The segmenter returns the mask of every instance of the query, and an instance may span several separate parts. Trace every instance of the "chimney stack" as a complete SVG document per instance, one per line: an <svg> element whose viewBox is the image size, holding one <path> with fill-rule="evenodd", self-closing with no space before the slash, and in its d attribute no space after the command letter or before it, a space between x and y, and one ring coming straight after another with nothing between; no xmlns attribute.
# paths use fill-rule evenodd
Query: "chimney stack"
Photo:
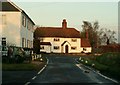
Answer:
<svg viewBox="0 0 120 85"><path fill-rule="evenodd" d="M66 19L63 19L62 26L63 29L67 28L67 24Z"/></svg>

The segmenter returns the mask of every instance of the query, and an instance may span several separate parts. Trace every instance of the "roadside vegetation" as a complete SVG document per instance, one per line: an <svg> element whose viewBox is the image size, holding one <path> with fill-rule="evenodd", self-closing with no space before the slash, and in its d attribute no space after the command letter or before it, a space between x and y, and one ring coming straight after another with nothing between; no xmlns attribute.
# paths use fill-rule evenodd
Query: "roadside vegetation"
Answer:
<svg viewBox="0 0 120 85"><path fill-rule="evenodd" d="M2 63L2 70L5 71L34 71L32 70L37 71L38 71L45 65L47 60L46 59L45 57L40 57L42 58L38 58L30 62L25 62L27 61L20 63Z"/></svg>
<svg viewBox="0 0 120 85"><path fill-rule="evenodd" d="M112 78L114 78L120 81L120 53L115 53L109 52L111 53L105 53L99 56L90 56L86 57L88 56L82 57L79 58L79 62L80 62L86 65L93 67L95 69L99 70L100 72L101 73Z"/></svg>

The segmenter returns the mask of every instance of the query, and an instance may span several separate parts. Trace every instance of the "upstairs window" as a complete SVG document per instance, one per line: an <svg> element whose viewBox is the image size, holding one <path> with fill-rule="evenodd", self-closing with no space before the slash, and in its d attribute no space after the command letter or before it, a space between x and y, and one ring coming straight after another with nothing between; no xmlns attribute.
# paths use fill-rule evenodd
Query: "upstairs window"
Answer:
<svg viewBox="0 0 120 85"><path fill-rule="evenodd" d="M54 46L54 49L57 50L59 49L59 46Z"/></svg>
<svg viewBox="0 0 120 85"><path fill-rule="evenodd" d="M71 50L76 50L78 48L76 47L71 47Z"/></svg>
<svg viewBox="0 0 120 85"><path fill-rule="evenodd" d="M72 42L77 42L77 39L71 39Z"/></svg>
<svg viewBox="0 0 120 85"><path fill-rule="evenodd" d="M24 16L22 16L22 24L25 28L26 26L26 17Z"/></svg>
<svg viewBox="0 0 120 85"><path fill-rule="evenodd" d="M60 41L60 39L58 38L54 38L54 41Z"/></svg>
<svg viewBox="0 0 120 85"><path fill-rule="evenodd" d="M5 25L7 24L6 15L4 13L2 16L2 24Z"/></svg>

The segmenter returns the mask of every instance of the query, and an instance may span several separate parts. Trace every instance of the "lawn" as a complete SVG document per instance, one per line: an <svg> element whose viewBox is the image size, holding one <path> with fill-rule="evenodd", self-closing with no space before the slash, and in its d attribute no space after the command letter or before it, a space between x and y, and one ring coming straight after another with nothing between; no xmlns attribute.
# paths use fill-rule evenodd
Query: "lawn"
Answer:
<svg viewBox="0 0 120 85"><path fill-rule="evenodd" d="M36 63L30 62L32 63L28 63L16 64L2 64L2 70L5 71L26 71L30 70L28 71L35 70L40 70L45 64L45 62L40 62L36 61Z"/></svg>
<svg viewBox="0 0 120 85"><path fill-rule="evenodd" d="M2 66L2 70L5 71L30 71L34 70L37 71L41 69L45 64L46 66L46 58L44 57L42 57L43 61L40 61L40 59L37 59L33 61L25 63L3 63Z"/></svg>
<svg viewBox="0 0 120 85"><path fill-rule="evenodd" d="M92 67L92 64L94 64L94 68L98 70L105 75L109 76L110 77L114 78L120 81L120 53L106 53L104 54L103 54L99 56L95 56L89 57L91 56L87 57L81 57L81 61L80 59L79 61L84 64ZM86 60L87 62L88 63L85 62Z"/></svg>

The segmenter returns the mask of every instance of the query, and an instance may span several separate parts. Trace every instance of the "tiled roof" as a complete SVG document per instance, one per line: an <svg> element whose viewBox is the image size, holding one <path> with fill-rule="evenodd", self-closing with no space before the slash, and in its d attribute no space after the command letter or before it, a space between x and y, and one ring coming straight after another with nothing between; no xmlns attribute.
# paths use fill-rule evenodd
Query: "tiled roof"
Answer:
<svg viewBox="0 0 120 85"><path fill-rule="evenodd" d="M35 24L32 19L28 16L29 15L24 12L26 11L24 11L15 4L9 0L10 1L6 0L7 1L3 0L2 3L2 7L1 5L2 10L1 8L0 11L1 11L5 12L3 11L7 12L5 11L10 12L17 12L18 11L23 13L23 15L24 13L26 17L30 19L29 20L33 23L34 26Z"/></svg>
<svg viewBox="0 0 120 85"><path fill-rule="evenodd" d="M40 27L36 29L34 35L34 37L56 37L69 38L80 38L80 32L78 31L74 28L69 28L55 27Z"/></svg>
<svg viewBox="0 0 120 85"><path fill-rule="evenodd" d="M50 45L51 47L51 43L49 42L40 42L40 45Z"/></svg>
<svg viewBox="0 0 120 85"><path fill-rule="evenodd" d="M84 38L81 38L81 47L91 47L91 46L88 39Z"/></svg>

